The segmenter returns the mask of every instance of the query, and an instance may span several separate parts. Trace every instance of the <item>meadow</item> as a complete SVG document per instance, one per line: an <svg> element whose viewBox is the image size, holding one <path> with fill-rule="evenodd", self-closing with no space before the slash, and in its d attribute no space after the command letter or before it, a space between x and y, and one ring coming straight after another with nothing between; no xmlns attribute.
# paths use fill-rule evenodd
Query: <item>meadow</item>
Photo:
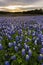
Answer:
<svg viewBox="0 0 43 65"><path fill-rule="evenodd" d="M13 17L15 16L10 17L6 16L5 18L5 16L1 17L0 15L0 65L43 65L43 15L41 16L40 14L39 16L37 15L35 16L21 16Z"/></svg>

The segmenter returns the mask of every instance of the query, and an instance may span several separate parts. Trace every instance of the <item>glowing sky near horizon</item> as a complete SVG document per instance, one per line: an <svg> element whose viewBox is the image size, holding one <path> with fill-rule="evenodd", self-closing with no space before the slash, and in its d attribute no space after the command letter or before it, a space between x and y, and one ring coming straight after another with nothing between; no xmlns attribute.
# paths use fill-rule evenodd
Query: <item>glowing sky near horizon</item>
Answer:
<svg viewBox="0 0 43 65"><path fill-rule="evenodd" d="M0 0L0 11L8 11L17 12L25 10L29 10L39 8L43 8L43 0Z"/></svg>

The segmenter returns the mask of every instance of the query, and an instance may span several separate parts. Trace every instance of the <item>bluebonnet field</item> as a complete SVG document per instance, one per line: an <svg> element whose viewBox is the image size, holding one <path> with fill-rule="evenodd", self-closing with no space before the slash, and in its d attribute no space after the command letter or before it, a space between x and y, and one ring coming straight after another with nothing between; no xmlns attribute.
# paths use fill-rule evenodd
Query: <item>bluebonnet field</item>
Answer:
<svg viewBox="0 0 43 65"><path fill-rule="evenodd" d="M0 65L43 65L43 16L19 16L17 17L0 17Z"/></svg>

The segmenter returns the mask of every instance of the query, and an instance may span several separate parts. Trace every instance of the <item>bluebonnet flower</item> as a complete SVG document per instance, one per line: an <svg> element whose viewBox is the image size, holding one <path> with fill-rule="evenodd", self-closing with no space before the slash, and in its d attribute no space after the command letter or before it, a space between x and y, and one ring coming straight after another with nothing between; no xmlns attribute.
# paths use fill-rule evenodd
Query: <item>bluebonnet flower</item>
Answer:
<svg viewBox="0 0 43 65"><path fill-rule="evenodd" d="M18 42L18 47L21 48L22 48L21 44L19 43Z"/></svg>
<svg viewBox="0 0 43 65"><path fill-rule="evenodd" d="M32 56L32 52L30 48L28 51L28 55L31 56Z"/></svg>
<svg viewBox="0 0 43 65"><path fill-rule="evenodd" d="M8 45L10 47L14 46L13 45L13 43L9 42Z"/></svg>
<svg viewBox="0 0 43 65"><path fill-rule="evenodd" d="M42 65L43 65L43 63L41 64Z"/></svg>
<svg viewBox="0 0 43 65"><path fill-rule="evenodd" d="M42 45L43 47L43 43L42 41Z"/></svg>
<svg viewBox="0 0 43 65"><path fill-rule="evenodd" d="M19 39L18 35L17 37L16 35L16 41L20 40Z"/></svg>
<svg viewBox="0 0 43 65"><path fill-rule="evenodd" d="M26 55L26 60L27 62L30 58L29 55Z"/></svg>
<svg viewBox="0 0 43 65"><path fill-rule="evenodd" d="M17 45L16 41L14 41L13 44L15 47Z"/></svg>
<svg viewBox="0 0 43 65"><path fill-rule="evenodd" d="M41 48L40 51L41 54L43 54L43 48Z"/></svg>
<svg viewBox="0 0 43 65"><path fill-rule="evenodd" d="M22 56L25 56L26 52L25 49L22 49Z"/></svg>
<svg viewBox="0 0 43 65"><path fill-rule="evenodd" d="M3 39L1 35L0 37L0 41Z"/></svg>
<svg viewBox="0 0 43 65"><path fill-rule="evenodd" d="M18 51L18 47L16 46L15 45L14 49L17 53Z"/></svg>
<svg viewBox="0 0 43 65"><path fill-rule="evenodd" d="M28 45L24 45L25 50L27 51L28 49Z"/></svg>
<svg viewBox="0 0 43 65"><path fill-rule="evenodd" d="M0 50L4 49L3 48L2 44L0 42Z"/></svg>
<svg viewBox="0 0 43 65"><path fill-rule="evenodd" d="M11 56L11 60L16 60L16 55L12 55L14 56Z"/></svg>
<svg viewBox="0 0 43 65"><path fill-rule="evenodd" d="M43 55L41 53L38 57L38 59L39 61L43 59Z"/></svg>
<svg viewBox="0 0 43 65"><path fill-rule="evenodd" d="M35 39L34 44L37 45L37 40L36 41Z"/></svg>
<svg viewBox="0 0 43 65"><path fill-rule="evenodd" d="M5 61L5 65L10 65L9 61Z"/></svg>

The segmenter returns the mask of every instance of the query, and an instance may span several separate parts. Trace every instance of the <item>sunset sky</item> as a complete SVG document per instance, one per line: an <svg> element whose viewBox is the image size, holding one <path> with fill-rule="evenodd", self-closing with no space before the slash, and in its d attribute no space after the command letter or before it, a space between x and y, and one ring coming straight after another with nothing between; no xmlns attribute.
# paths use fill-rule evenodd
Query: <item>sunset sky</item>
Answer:
<svg viewBox="0 0 43 65"><path fill-rule="evenodd" d="M43 10L43 0L0 0L0 11L5 11L14 12L25 11L34 9L38 9L42 8Z"/></svg>

